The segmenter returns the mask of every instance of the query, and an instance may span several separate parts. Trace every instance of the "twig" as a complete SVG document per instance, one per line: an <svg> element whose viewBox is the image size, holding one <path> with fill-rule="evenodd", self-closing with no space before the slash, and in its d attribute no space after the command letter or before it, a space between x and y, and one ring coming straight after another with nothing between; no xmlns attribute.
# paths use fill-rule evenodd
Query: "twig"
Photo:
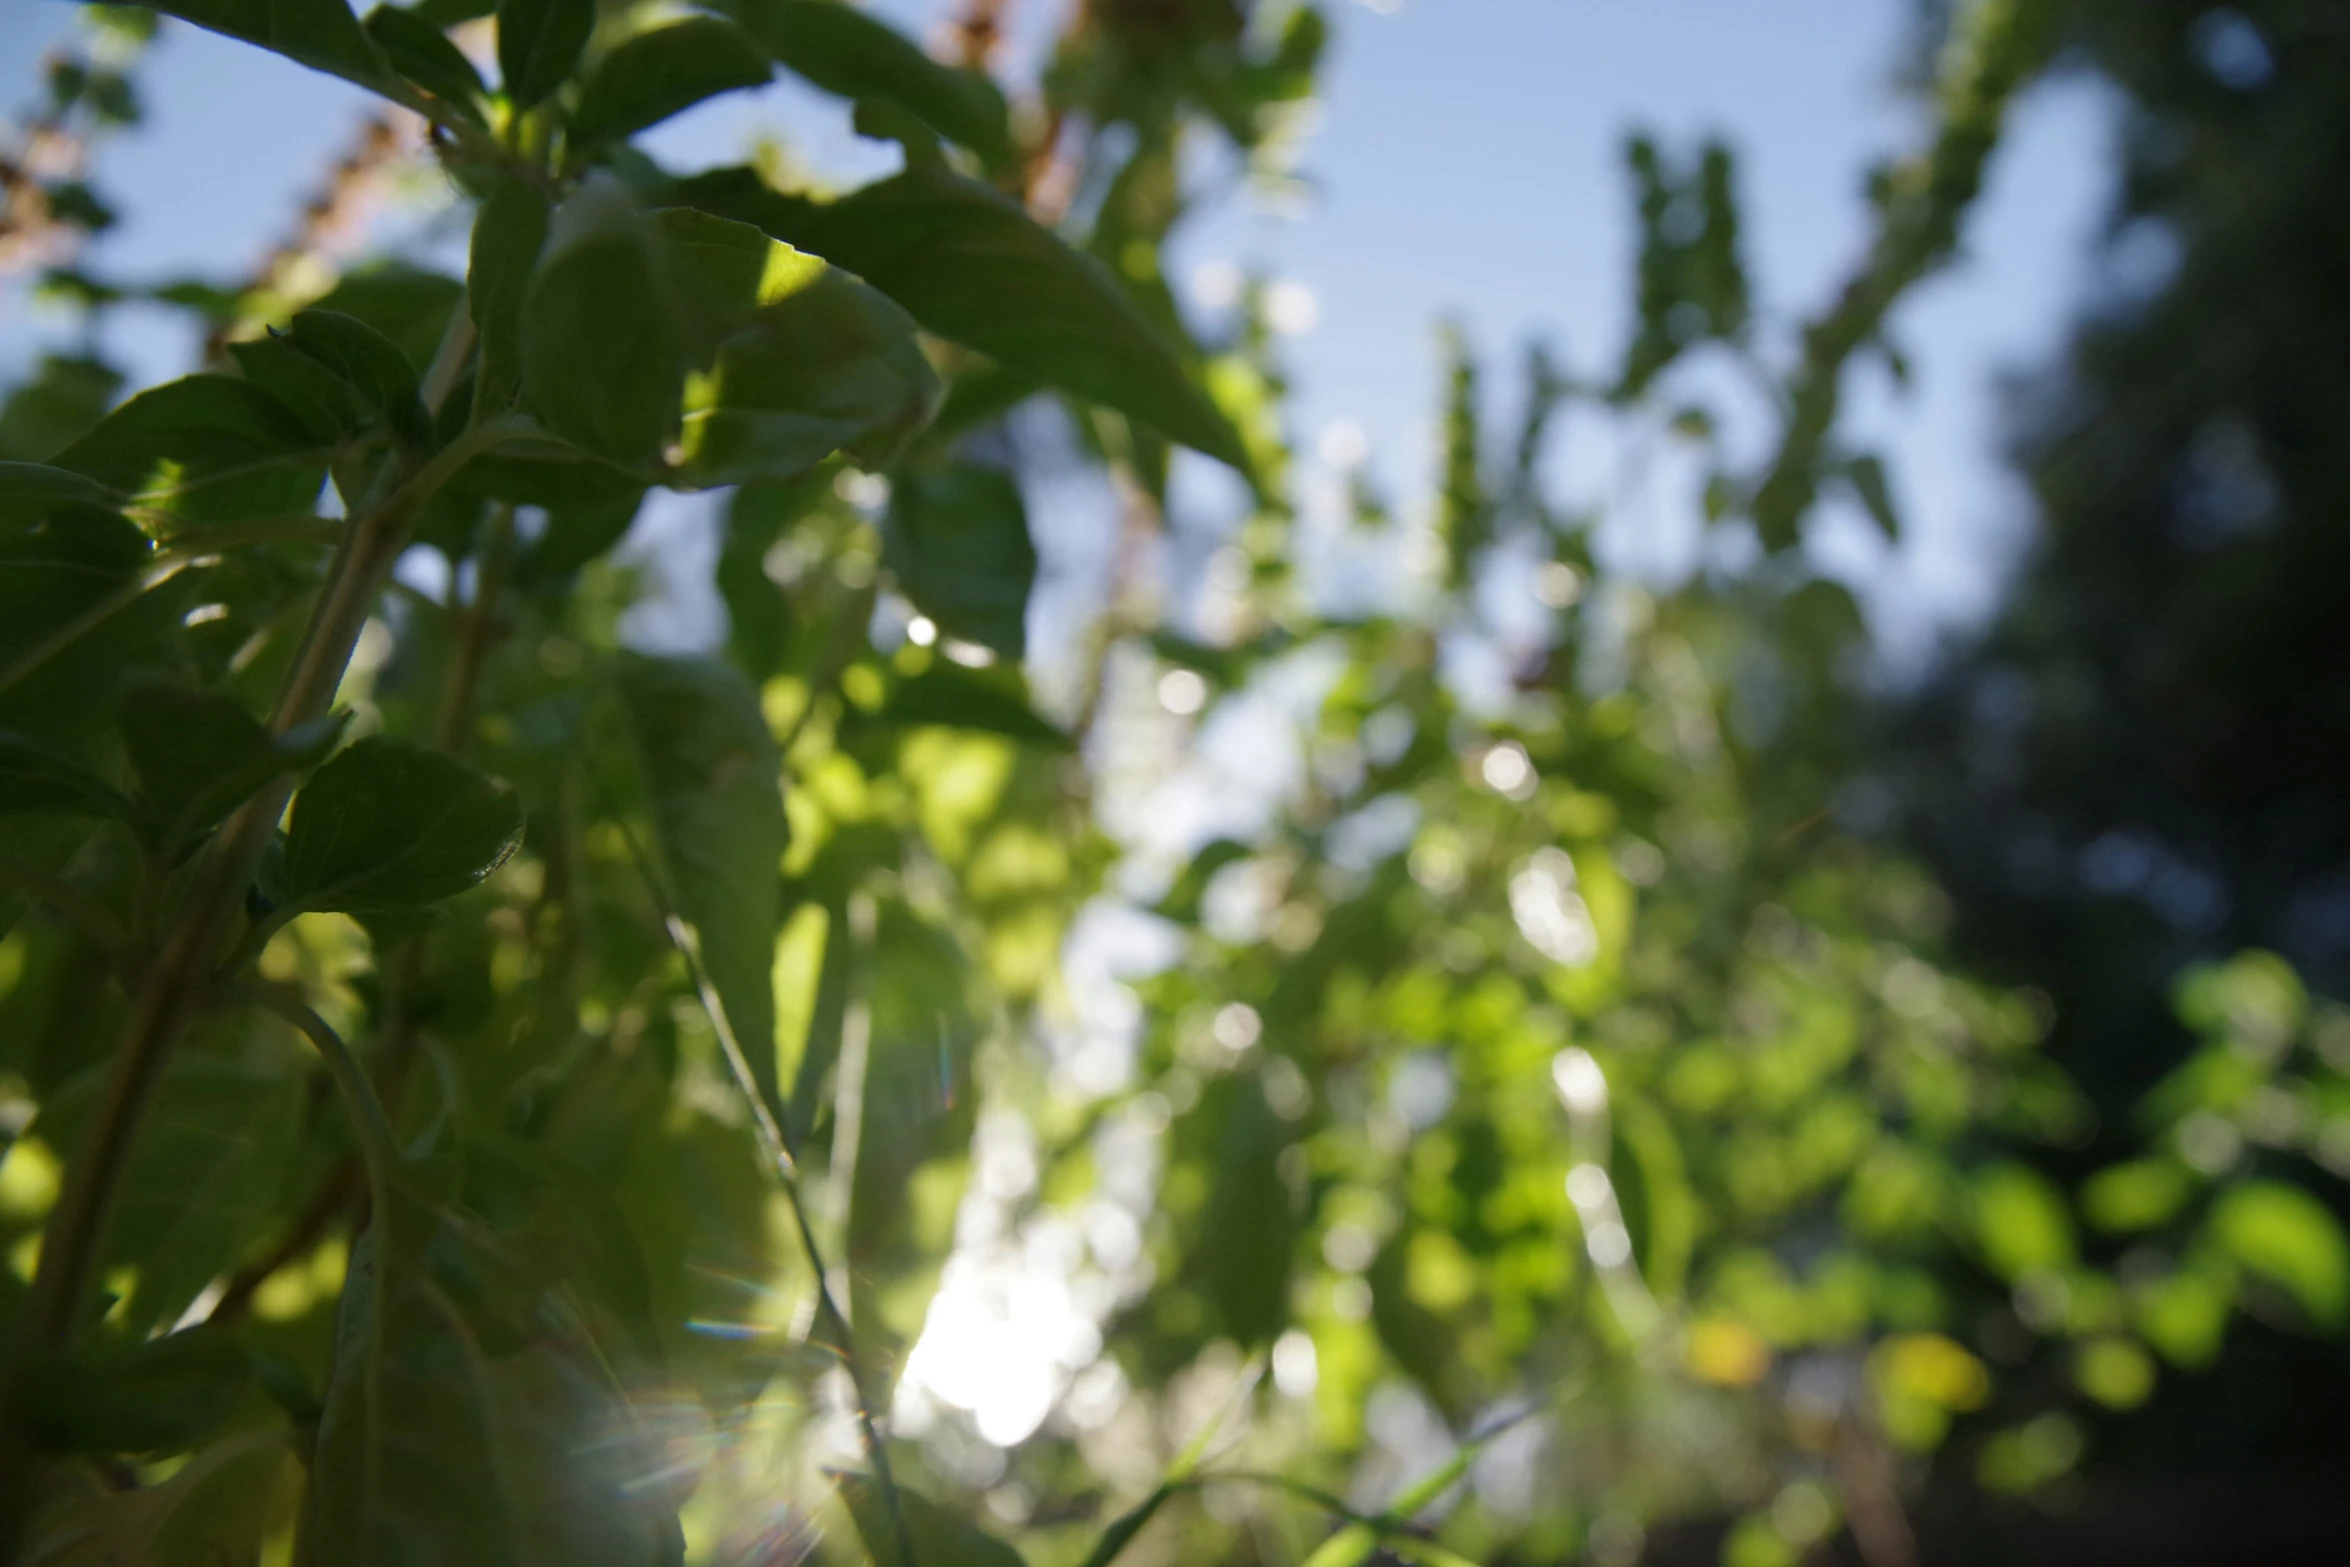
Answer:
<svg viewBox="0 0 2350 1567"><path fill-rule="evenodd" d="M227 994L269 1011L304 1034L319 1052L350 1118L377 1211L387 1211L391 1174L399 1159L389 1120L362 1066L340 1035L301 998L275 985L247 981L233 986Z"/></svg>
<svg viewBox="0 0 2350 1567"><path fill-rule="evenodd" d="M919 1567L903 1502L874 1411L876 1403L857 1354L848 1318L833 1293L830 1270L806 1207L796 1161L781 1125L761 1092L727 1014L663 878L598 777L593 779L642 881L660 910L664 930L683 960L738 1086L750 1109L754 1133L790 1210L814 1279L817 1313L849 1379L861 1441L890 1514L901 1567Z"/></svg>

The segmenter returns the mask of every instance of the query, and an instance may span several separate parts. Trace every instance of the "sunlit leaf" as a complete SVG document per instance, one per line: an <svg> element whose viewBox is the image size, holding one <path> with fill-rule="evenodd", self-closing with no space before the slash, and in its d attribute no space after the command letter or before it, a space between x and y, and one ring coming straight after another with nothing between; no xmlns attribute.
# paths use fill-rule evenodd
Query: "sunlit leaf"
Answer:
<svg viewBox="0 0 2350 1567"><path fill-rule="evenodd" d="M1237 435L1185 372L1181 357L1099 263L1078 253L999 192L941 169L915 168L834 202L819 203L775 192L749 170L722 171L677 183L672 198L744 222L851 271L904 306L925 327L1080 396L1097 401L1238 468L1247 466Z"/></svg>
<svg viewBox="0 0 2350 1567"><path fill-rule="evenodd" d="M2208 1223L2211 1234L2235 1261L2286 1290L2312 1321L2330 1326L2340 1324L2350 1309L2350 1247L2336 1218L2316 1197L2297 1187L2270 1181L2254 1181L2229 1189L2215 1201Z"/></svg>
<svg viewBox="0 0 2350 1567"><path fill-rule="evenodd" d="M55 458L55 465L86 475L109 488L181 514L196 522L305 511L319 490L328 448L277 399L259 386L223 375L201 374L170 382L130 399Z"/></svg>
<svg viewBox="0 0 2350 1567"><path fill-rule="evenodd" d="M753 688L728 666L714 661L629 657L614 674L644 770L657 846L678 916L690 927L699 959L759 1092L780 1119L783 1106L772 1043L775 1029L773 954L782 919L781 859L788 840L781 794L781 760Z"/></svg>

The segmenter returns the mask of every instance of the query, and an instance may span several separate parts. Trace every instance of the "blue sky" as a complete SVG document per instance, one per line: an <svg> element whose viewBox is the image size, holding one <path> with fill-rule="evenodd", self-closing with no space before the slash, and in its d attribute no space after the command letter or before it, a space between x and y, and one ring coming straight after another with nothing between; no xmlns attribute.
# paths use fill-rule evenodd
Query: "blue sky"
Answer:
<svg viewBox="0 0 2350 1567"><path fill-rule="evenodd" d="M1619 147L1632 124L1680 141L1717 131L1737 143L1756 291L1782 329L1830 294L1865 242L1860 182L1870 162L1911 145L1920 129L1890 87L1910 0L1330 0L1337 41L1321 116L1301 166L1316 193L1301 211L1258 210L1242 199L1198 223L1178 248L1179 275L1224 261L1304 283L1318 302L1314 327L1291 342L1305 442L1338 419L1364 430L1377 474L1397 491L1422 472L1435 383L1434 322L1457 317L1500 370L1528 335L1544 336L1588 369L1608 362L1625 332L1633 238ZM2101 217L2108 108L2094 88L2060 81L2027 100L1968 234L1966 264L1923 290L1895 322L1922 375L1906 400L1864 384L1857 401L1892 457L1911 533L1888 555L1855 518L1833 520L1818 546L1842 570L1865 580L1880 628L1894 645L1916 645L1930 626L1980 613L2022 533L2023 504L1995 462L1994 375L2043 360L2089 278L2084 247ZM129 216L87 259L127 278L241 274L261 255L367 100L358 91L245 47L174 25L141 73L149 127L103 152L99 179ZM826 167L881 170L888 157L848 135L844 110L784 87L708 106L662 132L663 152L684 163L730 159L760 130L784 129ZM11 101L28 98L40 48L72 20L67 5L0 6L0 47ZM184 370L189 338L157 317L127 321L115 347L149 379ZM0 297L0 376L58 335L14 290ZM945 9L942 0L887 0L878 9L919 29ZM1058 14L1062 0L1020 0L1018 17L1032 38Z"/></svg>

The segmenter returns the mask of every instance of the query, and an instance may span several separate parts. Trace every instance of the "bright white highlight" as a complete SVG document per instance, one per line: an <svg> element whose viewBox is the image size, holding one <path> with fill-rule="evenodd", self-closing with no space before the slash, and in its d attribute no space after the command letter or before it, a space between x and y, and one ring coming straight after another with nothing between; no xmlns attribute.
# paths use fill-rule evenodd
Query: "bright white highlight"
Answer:
<svg viewBox="0 0 2350 1567"><path fill-rule="evenodd" d="M1161 706L1170 713L1179 716L1187 716L1198 713L1205 705L1208 693L1205 679L1195 671L1186 668L1168 671L1158 682L1157 696Z"/></svg>
<svg viewBox="0 0 2350 1567"><path fill-rule="evenodd" d="M1590 1115L1606 1108L1608 1093L1604 1074L1592 1055L1579 1048L1571 1047L1560 1052L1553 1061L1553 1079L1559 1093L1569 1111L1577 1115Z"/></svg>

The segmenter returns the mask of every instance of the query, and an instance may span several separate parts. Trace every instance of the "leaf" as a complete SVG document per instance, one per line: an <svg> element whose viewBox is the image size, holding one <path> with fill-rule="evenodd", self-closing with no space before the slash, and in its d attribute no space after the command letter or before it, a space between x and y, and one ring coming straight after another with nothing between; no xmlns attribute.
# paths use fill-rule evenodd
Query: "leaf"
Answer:
<svg viewBox="0 0 2350 1567"><path fill-rule="evenodd" d="M100 1455L185 1452L229 1415L253 1381L252 1361L227 1327L198 1327L155 1339L84 1347L35 1364L26 1382L27 1418L42 1445L54 1452Z"/></svg>
<svg viewBox="0 0 2350 1567"><path fill-rule="evenodd" d="M617 685L641 758L658 847L677 915L691 927L699 960L757 1091L780 1122L784 1113L772 1042L775 1034L774 955L782 917L781 861L788 839L781 794L781 759L753 687L733 668L714 660L627 657L617 666Z"/></svg>
<svg viewBox="0 0 2350 1567"><path fill-rule="evenodd" d="M521 841L522 809L511 788L436 750L373 736L349 746L320 769L296 797L285 850L285 900L310 910L390 911L436 902L472 888L501 866Z"/></svg>
<svg viewBox="0 0 2350 1567"><path fill-rule="evenodd" d="M504 89L517 112L536 106L570 77L597 20L595 0L501 0L497 7L498 54Z"/></svg>
<svg viewBox="0 0 2350 1567"><path fill-rule="evenodd" d="M228 344L228 351L246 382L267 392L299 423L307 440L323 449L336 446L360 432L366 416L347 385L325 365L294 348L285 334L273 330L259 338Z"/></svg>
<svg viewBox="0 0 2350 1567"><path fill-rule="evenodd" d="M148 575L155 556L150 540L119 514L71 503L66 508L21 531L0 530L0 668L20 672L0 692L0 727L53 738L83 733L111 716L106 703L90 700L141 659L153 644L177 628L187 575L159 584Z"/></svg>
<svg viewBox="0 0 2350 1567"><path fill-rule="evenodd" d="M430 441L430 424L420 396L417 374L398 346L361 319L335 310L311 309L294 313L285 342L329 371L349 389L359 406L411 446L425 446Z"/></svg>
<svg viewBox="0 0 2350 1567"><path fill-rule="evenodd" d="M695 345L713 344L709 366L687 382L681 475L692 484L711 485L798 476L844 448L870 467L883 465L923 425L936 401L937 380L919 346L914 322L890 299L824 262L775 242L750 226L682 207L654 213Z"/></svg>
<svg viewBox="0 0 2350 1567"><path fill-rule="evenodd" d="M2043 1177L2017 1164L2004 1164L1991 1167L1976 1178L1974 1198L1977 1233L1980 1246L1994 1269L2011 1281L2031 1272L2062 1266L2074 1258L2074 1239L2068 1210L2061 1197Z"/></svg>
<svg viewBox="0 0 2350 1567"><path fill-rule="evenodd" d="M1176 1486L1163 1482L1141 1502L1108 1525L1082 1563L1082 1567L1109 1567L1156 1514L1176 1493Z"/></svg>
<svg viewBox="0 0 2350 1567"><path fill-rule="evenodd" d="M313 303L312 308L339 312L364 322L396 345L419 375L431 364L451 316L463 295L463 285L454 278L400 262L381 262L347 271L329 293Z"/></svg>
<svg viewBox="0 0 2350 1567"><path fill-rule="evenodd" d="M330 445L304 426L282 402L258 385L216 374L198 374L158 386L129 399L54 459L55 466L83 474L112 489L203 523L306 510L319 490Z"/></svg>
<svg viewBox="0 0 2350 1567"><path fill-rule="evenodd" d="M484 123L479 101L486 95L486 88L471 62L438 26L411 10L385 3L369 12L364 28L396 72L477 123Z"/></svg>
<svg viewBox="0 0 2350 1567"><path fill-rule="evenodd" d="M2103 1169L2088 1179L2081 1191L2081 1207L2091 1222L2101 1229L2116 1233L2150 1229L2171 1219L2194 1194L2195 1180L2184 1166L2167 1160L2141 1159Z"/></svg>
<svg viewBox="0 0 2350 1567"><path fill-rule="evenodd" d="M517 568L517 584L526 590L560 583L619 544L628 532L642 504L642 492L572 504L548 506L546 530L533 542Z"/></svg>
<svg viewBox="0 0 2350 1567"><path fill-rule="evenodd" d="M2210 1232L2239 1264L2286 1289L2313 1322L2329 1327L2339 1327L2350 1308L2350 1248L2336 1219L2320 1200L2298 1187L2270 1181L2252 1181L2228 1190L2216 1200L2208 1222Z"/></svg>
<svg viewBox="0 0 2350 1567"><path fill-rule="evenodd" d="M1020 1553L947 1508L901 1485L896 1488L902 1510L911 1560L930 1567L1025 1567ZM887 1497L875 1480L861 1473L836 1472L832 1475L867 1551L878 1567L898 1567L910 1557L902 1548Z"/></svg>
<svg viewBox="0 0 2350 1567"><path fill-rule="evenodd" d="M776 60L817 87L852 100L884 100L910 112L934 130L994 163L1009 156L1010 142L1005 101L993 82L981 74L944 65L886 24L836 0L732 0L721 5L741 21Z"/></svg>
<svg viewBox="0 0 2350 1567"><path fill-rule="evenodd" d="M156 9L204 28L257 45L310 67L370 87L378 86L386 76L383 59L345 0L147 0Z"/></svg>
<svg viewBox="0 0 2350 1567"><path fill-rule="evenodd" d="M999 468L960 464L936 471L900 474L893 486L885 534L885 560L906 596L947 635L988 647L1012 660L1024 656L1025 613L1038 565L1020 490L1012 475Z"/></svg>
<svg viewBox="0 0 2350 1567"><path fill-rule="evenodd" d="M294 1460L281 1431L252 1431L230 1437L198 1454L159 1484L91 1495L61 1506L37 1520L25 1550L24 1567L248 1567L259 1560L281 1478Z"/></svg>
<svg viewBox="0 0 2350 1567"><path fill-rule="evenodd" d="M878 710L865 722L902 727L937 725L988 732L1051 749L1068 749L1071 738L1036 713L1021 696L1001 682L985 680L951 666L934 663L925 671L896 681Z"/></svg>
<svg viewBox="0 0 2350 1567"><path fill-rule="evenodd" d="M525 397L549 428L589 453L627 467L651 467L676 427L686 362L681 330L668 299L655 232L617 185L607 180L592 180L554 212L549 240L526 289L521 316L521 364Z"/></svg>
<svg viewBox="0 0 2350 1567"><path fill-rule="evenodd" d="M432 1199L418 1175L404 1171L353 1250L304 1510L299 1561L332 1567L645 1567L682 1558L675 1516L657 1476L661 1464L612 1372L581 1331L577 1311L562 1287L533 1269L502 1232Z"/></svg>
<svg viewBox="0 0 2350 1567"><path fill-rule="evenodd" d="M33 737L0 730L0 814L43 814L136 820L136 810L129 800L94 772Z"/></svg>
<svg viewBox="0 0 2350 1567"><path fill-rule="evenodd" d="M502 411L511 404L521 385L520 340L524 296L549 230L551 204L537 185L514 176L498 176L477 214L472 235L468 279L468 303L481 341L474 402L476 416Z"/></svg>
<svg viewBox="0 0 2350 1567"><path fill-rule="evenodd" d="M273 735L234 697L155 682L141 682L125 692L121 715L127 753L163 842L176 843L215 824L273 778L314 763L330 750L342 727L340 719L306 725L284 736Z"/></svg>
<svg viewBox="0 0 2350 1567"><path fill-rule="evenodd" d="M164 1068L149 1111L122 1173L102 1257L105 1266L134 1268L137 1279L117 1311L125 1330L139 1334L174 1322L209 1284L236 1265L245 1250L272 1226L294 1156L306 1097L303 1073L181 1052ZM41 1109L41 1136L54 1147L75 1147L102 1094L103 1075L95 1068L58 1089Z"/></svg>
<svg viewBox="0 0 2350 1567"><path fill-rule="evenodd" d="M567 123L573 149L628 137L720 93L763 86L773 78L773 67L764 48L742 28L718 17L692 17L635 35L603 58L584 81L579 102Z"/></svg>
<svg viewBox="0 0 2350 1567"><path fill-rule="evenodd" d="M1843 466L1844 476L1886 538L1897 542L1901 534L1900 518L1883 463L1873 455L1860 455L1849 459Z"/></svg>
<svg viewBox="0 0 2350 1567"><path fill-rule="evenodd" d="M675 183L669 198L748 223L856 274L904 306L923 327L1079 396L1102 404L1246 472L1247 459L1237 433L1186 374L1179 354L1099 263L1073 250L1002 193L944 170L918 167L829 204L776 193L748 169L724 170Z"/></svg>
<svg viewBox="0 0 2350 1567"><path fill-rule="evenodd" d="M1200 1140L1213 1185L1186 1260L1187 1271L1214 1306L1219 1329L1246 1348L1269 1343L1288 1319L1291 1258L1296 1228L1287 1184L1281 1174L1281 1156L1293 1138L1288 1124L1275 1114L1254 1078L1234 1077L1218 1081L1184 1119L1192 1136Z"/></svg>
<svg viewBox="0 0 2350 1567"><path fill-rule="evenodd" d="M82 474L37 463L0 462L0 528L12 529L38 521L66 505L77 503L104 505L115 499L105 486Z"/></svg>

